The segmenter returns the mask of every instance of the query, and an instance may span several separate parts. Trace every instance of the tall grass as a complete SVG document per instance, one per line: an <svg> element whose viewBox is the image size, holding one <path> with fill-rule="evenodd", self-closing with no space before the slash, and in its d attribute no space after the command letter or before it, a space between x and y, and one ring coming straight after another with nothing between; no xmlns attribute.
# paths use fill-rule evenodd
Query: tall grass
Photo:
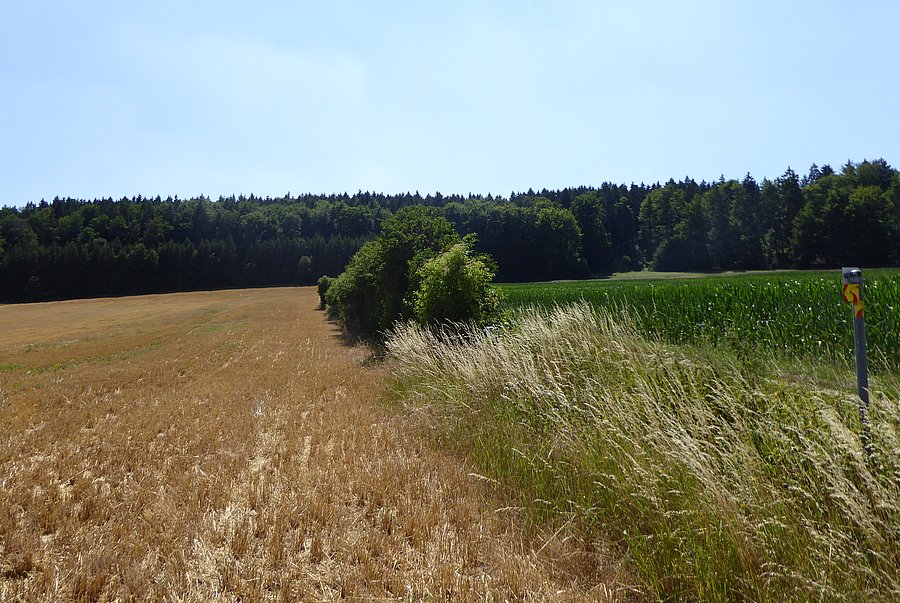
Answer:
<svg viewBox="0 0 900 603"><path fill-rule="evenodd" d="M768 378L726 355L682 348L643 337L634 322L584 304L561 308L523 311L510 325L494 331L433 332L411 325L397 327L386 343L394 368L394 385L410 404L429 409L438 417L447 440L471 454L488 476L499 481L537 519L555 515L579 527L586 537L614 542L643 577L645 590L657 598L720 600L898 600L900 594L900 414L896 402L873 398L871 416L875 454L869 458L861 448L855 401L834 392L809 390Z"/></svg>
<svg viewBox="0 0 900 603"><path fill-rule="evenodd" d="M848 305L842 303L840 275L837 271L821 272L772 273L665 280L619 280L501 285L509 308L537 305L549 307L585 300L595 307L626 308L642 331L655 334L672 343L709 344L741 351L815 360L844 368L853 362L852 314ZM870 365L874 370L900 372L900 273L896 270L866 270L867 325Z"/></svg>

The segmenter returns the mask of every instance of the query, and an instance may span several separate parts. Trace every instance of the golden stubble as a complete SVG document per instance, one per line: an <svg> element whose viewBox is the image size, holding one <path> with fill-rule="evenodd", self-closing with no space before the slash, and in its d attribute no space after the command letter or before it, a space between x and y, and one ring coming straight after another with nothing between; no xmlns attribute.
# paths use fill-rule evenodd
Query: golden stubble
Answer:
<svg viewBox="0 0 900 603"><path fill-rule="evenodd" d="M208 292L8 306L0 307L0 461L0 600L168 600L172 601L415 600L535 601L620 599L615 567L603 554L568 538L565 531L523 532L514 510L503 510L465 461L440 451L410 417L392 413L379 403L386 369L365 347L348 345L319 311L314 288Z"/></svg>

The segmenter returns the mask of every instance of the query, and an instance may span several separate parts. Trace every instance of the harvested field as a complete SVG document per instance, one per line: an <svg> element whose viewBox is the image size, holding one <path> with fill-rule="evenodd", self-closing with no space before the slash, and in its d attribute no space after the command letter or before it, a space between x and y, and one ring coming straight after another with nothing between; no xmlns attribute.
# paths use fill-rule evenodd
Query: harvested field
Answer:
<svg viewBox="0 0 900 603"><path fill-rule="evenodd" d="M577 542L563 530L523 534L515 510L500 510L471 468L428 444L412 418L393 414L379 403L385 370L363 347L348 346L317 307L314 288L209 292L9 306L0 307L0 428L6 436L0 444L0 599L5 600L336 600L604 600L624 598L621 573L596 546Z"/></svg>

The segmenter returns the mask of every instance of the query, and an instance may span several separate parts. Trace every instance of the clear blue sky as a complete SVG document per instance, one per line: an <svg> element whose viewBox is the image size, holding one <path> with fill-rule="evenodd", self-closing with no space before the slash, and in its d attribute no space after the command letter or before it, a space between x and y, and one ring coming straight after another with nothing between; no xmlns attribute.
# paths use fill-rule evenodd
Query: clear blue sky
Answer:
<svg viewBox="0 0 900 603"><path fill-rule="evenodd" d="M846 161L882 157L897 168L900 157L900 2L884 1L513 1L187 1L133 2L1 0L0 13L0 206L55 197L209 195L376 191L507 194L532 188L664 181L669 178L778 177L789 165L804 175L812 162L838 167Z"/></svg>

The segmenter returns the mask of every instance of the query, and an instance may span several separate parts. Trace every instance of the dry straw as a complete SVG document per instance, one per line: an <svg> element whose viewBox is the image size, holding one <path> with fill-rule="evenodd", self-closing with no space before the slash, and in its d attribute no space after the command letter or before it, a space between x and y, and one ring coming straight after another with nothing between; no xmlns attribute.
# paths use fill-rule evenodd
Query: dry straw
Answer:
<svg viewBox="0 0 900 603"><path fill-rule="evenodd" d="M491 477L500 479L520 501L541 516L556 513L578 523L585 534L616 542L642 575L653 596L716 600L897 600L900 596L900 413L897 404L875 395L871 406L876 454L869 460L861 449L853 396L788 383L715 352L681 348L642 338L628 318L578 304L551 310L527 309L504 327L489 331L470 328L434 332L412 325L399 326L387 340L396 385L411 405L429 408L457 438L463 440Z"/></svg>

